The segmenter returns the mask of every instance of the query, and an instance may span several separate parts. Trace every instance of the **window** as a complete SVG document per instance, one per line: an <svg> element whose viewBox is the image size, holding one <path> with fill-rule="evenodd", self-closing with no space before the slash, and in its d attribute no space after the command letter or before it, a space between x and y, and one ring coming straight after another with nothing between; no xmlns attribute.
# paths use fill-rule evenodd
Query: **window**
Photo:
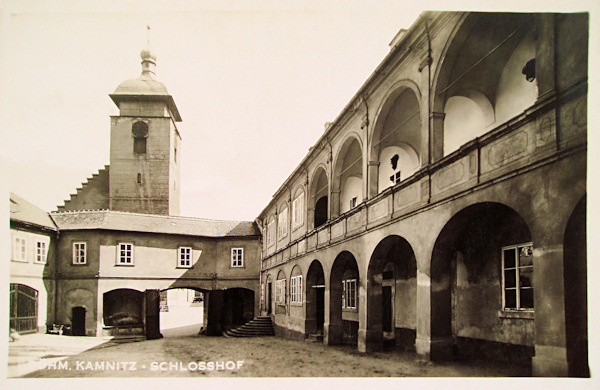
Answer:
<svg viewBox="0 0 600 390"><path fill-rule="evenodd" d="M276 234L275 227L275 221L271 221L267 226L267 245L268 247L272 246L275 242L275 232Z"/></svg>
<svg viewBox="0 0 600 390"><path fill-rule="evenodd" d="M502 248L503 288L503 308L506 310L523 310L530 311L534 308L533 285L533 250L532 243L526 243Z"/></svg>
<svg viewBox="0 0 600 390"><path fill-rule="evenodd" d="M178 267L181 268L191 268L192 264L192 248L190 247L179 247L178 260Z"/></svg>
<svg viewBox="0 0 600 390"><path fill-rule="evenodd" d="M279 238L281 238L287 236L287 223L288 225L287 218L288 210L286 206L280 213L278 217L278 234Z"/></svg>
<svg viewBox="0 0 600 390"><path fill-rule="evenodd" d="M303 192L292 202L292 229L295 229L303 225L304 209L304 194Z"/></svg>
<svg viewBox="0 0 600 390"><path fill-rule="evenodd" d="M343 280L342 283L343 290L342 299L342 308L349 309L356 309L356 291L357 293L356 285L357 279L351 279L349 280Z"/></svg>
<svg viewBox="0 0 600 390"><path fill-rule="evenodd" d="M47 259L47 246L46 242L38 241L36 243L36 255L35 262L41 264L45 264Z"/></svg>
<svg viewBox="0 0 600 390"><path fill-rule="evenodd" d="M134 138L134 154L146 154L146 142L148 135L148 126L145 122L139 121L132 124L132 135Z"/></svg>
<svg viewBox="0 0 600 390"><path fill-rule="evenodd" d="M396 172L391 176L390 177L390 182L392 186L400 182L401 180L401 172L399 171L397 172Z"/></svg>
<svg viewBox="0 0 600 390"><path fill-rule="evenodd" d="M294 304L302 304L302 276L301 275L297 276L291 277L291 303Z"/></svg>
<svg viewBox="0 0 600 390"><path fill-rule="evenodd" d="M276 280L276 293L275 295L276 303L280 305L285 305L286 301L285 297L286 297L286 279Z"/></svg>
<svg viewBox="0 0 600 390"><path fill-rule="evenodd" d="M116 265L133 265L133 244L129 243L119 243L118 246L117 261Z"/></svg>
<svg viewBox="0 0 600 390"><path fill-rule="evenodd" d="M244 252L243 248L232 248L231 251L231 267L243 267L244 265L243 256L243 252Z"/></svg>
<svg viewBox="0 0 600 390"><path fill-rule="evenodd" d="M84 242L77 242L73 243L73 264L86 264L86 243Z"/></svg>
<svg viewBox="0 0 600 390"><path fill-rule="evenodd" d="M13 260L16 261L27 262L26 239L21 237L14 237L13 242Z"/></svg>
<svg viewBox="0 0 600 390"><path fill-rule="evenodd" d="M350 199L349 204L349 208L351 209L355 207L356 207L357 201L357 197L354 197Z"/></svg>

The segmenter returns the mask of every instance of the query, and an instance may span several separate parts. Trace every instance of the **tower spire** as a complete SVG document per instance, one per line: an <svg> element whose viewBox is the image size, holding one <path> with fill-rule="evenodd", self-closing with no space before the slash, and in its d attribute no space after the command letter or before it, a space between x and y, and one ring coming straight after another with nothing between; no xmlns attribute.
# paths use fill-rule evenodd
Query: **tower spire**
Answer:
<svg viewBox="0 0 600 390"><path fill-rule="evenodd" d="M156 61L156 56L152 52L150 48L150 29L151 29L150 25L147 25L147 47L141 51L140 56L142 60L141 65L142 63L142 76L146 76L155 79L156 77L155 73Z"/></svg>

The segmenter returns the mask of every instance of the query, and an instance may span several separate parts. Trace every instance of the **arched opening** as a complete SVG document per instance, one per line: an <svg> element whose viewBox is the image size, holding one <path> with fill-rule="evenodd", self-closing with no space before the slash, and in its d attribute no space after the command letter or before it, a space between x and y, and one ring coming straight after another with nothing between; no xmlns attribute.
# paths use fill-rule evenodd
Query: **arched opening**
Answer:
<svg viewBox="0 0 600 390"><path fill-rule="evenodd" d="M306 280L306 310L305 331L306 335L313 335L317 338L322 337L323 333L324 320L325 316L325 285L324 272L321 264L318 260L314 260L311 264L308 270Z"/></svg>
<svg viewBox="0 0 600 390"><path fill-rule="evenodd" d="M205 325L204 310L205 291L200 289L184 288L173 288L160 291L160 333L165 337L174 337L195 335L199 334Z"/></svg>
<svg viewBox="0 0 600 390"><path fill-rule="evenodd" d="M343 145L337 159L334 172L334 184L333 189L339 191L339 198L337 206L338 213L344 213L359 205L363 201L362 170L362 151L361 146L356 138L350 137ZM332 214L337 214L332 211Z"/></svg>
<svg viewBox="0 0 600 390"><path fill-rule="evenodd" d="M367 310L367 326L368 342L372 342L374 349L378 349L380 344L389 348L414 349L416 334L416 293L417 289L416 274L416 259L411 246L404 238L393 235L385 238L377 246L372 254L368 269Z"/></svg>
<svg viewBox="0 0 600 390"><path fill-rule="evenodd" d="M109 291L103 294L103 316L104 330L107 335L116 335L143 334L144 330L144 293L136 290L123 288Z"/></svg>
<svg viewBox="0 0 600 390"><path fill-rule="evenodd" d="M535 103L538 94L535 73L534 15L529 14L507 13L501 14L469 13L453 36L452 41L443 57L442 62L435 80L434 112L446 114L437 116L433 123L434 137L438 142L434 144L434 160L451 153L467 142L482 135L518 114Z"/></svg>
<svg viewBox="0 0 600 390"><path fill-rule="evenodd" d="M79 306L71 308L73 309L71 314L72 320L72 327L71 331L73 336L86 336L86 323L85 325L86 317L86 312L87 312L86 308Z"/></svg>
<svg viewBox="0 0 600 390"><path fill-rule="evenodd" d="M34 333L38 331L38 290L22 284L10 283L10 328L15 330L20 334Z"/></svg>
<svg viewBox="0 0 600 390"><path fill-rule="evenodd" d="M567 344L567 359L569 363L569 375L577 377L590 377L588 361L587 294L586 213L586 198L584 197L577 205L567 224L564 240L564 261L565 293L566 334Z"/></svg>
<svg viewBox="0 0 600 390"><path fill-rule="evenodd" d="M328 178L325 170L323 167L319 167L316 172L310 188L310 195L311 207L308 209L314 208L313 224L313 228L317 228L326 223L329 218L329 204L328 200L329 189Z"/></svg>
<svg viewBox="0 0 600 390"><path fill-rule="evenodd" d="M330 301L328 337L327 345L343 344L356 346L358 341L359 317L358 319L360 278L356 259L349 251L343 251L336 258L332 267L330 281Z"/></svg>
<svg viewBox="0 0 600 390"><path fill-rule="evenodd" d="M254 291L249 289L236 287L222 290L212 290L208 292L208 309L206 314L207 318L207 335L212 336L221 336L225 332L234 328L240 327L254 318Z"/></svg>
<svg viewBox="0 0 600 390"><path fill-rule="evenodd" d="M283 314L283 315L287 314L287 282L285 273L281 269L278 273L277 278L275 284L275 314Z"/></svg>
<svg viewBox="0 0 600 390"><path fill-rule="evenodd" d="M376 121L372 138L371 155L370 160L379 162L377 175L373 175L373 180L378 181L374 187L379 192L413 175L420 167L420 149L422 143L420 109L419 101L415 93L411 88L401 87L394 91L386 100Z"/></svg>
<svg viewBox="0 0 600 390"><path fill-rule="evenodd" d="M480 203L465 208L452 217L439 234L434 246L431 262L431 338L447 340L446 350L432 351L431 359L442 359L454 356L460 358L481 358L521 363L530 368L534 345L533 278L533 254L532 237L528 227L519 214L507 206L497 203Z"/></svg>

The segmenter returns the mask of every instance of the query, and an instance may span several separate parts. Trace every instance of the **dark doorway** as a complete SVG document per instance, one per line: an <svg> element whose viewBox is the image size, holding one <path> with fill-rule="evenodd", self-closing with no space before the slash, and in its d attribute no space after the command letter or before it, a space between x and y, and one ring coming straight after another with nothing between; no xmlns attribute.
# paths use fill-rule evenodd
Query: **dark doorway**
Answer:
<svg viewBox="0 0 600 390"><path fill-rule="evenodd" d="M322 225L327 222L328 216L328 196L323 196L316 202L315 209L315 217L314 224L315 228L316 228Z"/></svg>
<svg viewBox="0 0 600 390"><path fill-rule="evenodd" d="M382 286L382 330L385 332L391 332L393 328L392 327L392 286Z"/></svg>
<svg viewBox="0 0 600 390"><path fill-rule="evenodd" d="M323 331L325 308L325 287L317 287L316 290L316 325L317 333L322 333Z"/></svg>
<svg viewBox="0 0 600 390"><path fill-rule="evenodd" d="M72 336L86 336L86 328L85 324L86 314L86 308L80 306L72 308Z"/></svg>
<svg viewBox="0 0 600 390"><path fill-rule="evenodd" d="M268 282L267 283L267 289L266 293L267 305L267 313L268 315L272 314L272 282L270 281Z"/></svg>

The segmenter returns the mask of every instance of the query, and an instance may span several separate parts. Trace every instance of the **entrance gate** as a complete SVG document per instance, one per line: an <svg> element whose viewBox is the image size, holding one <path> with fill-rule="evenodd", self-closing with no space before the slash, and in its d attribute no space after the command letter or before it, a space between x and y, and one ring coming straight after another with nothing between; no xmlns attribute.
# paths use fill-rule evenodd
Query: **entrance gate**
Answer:
<svg viewBox="0 0 600 390"><path fill-rule="evenodd" d="M20 284L10 284L10 327L21 333L34 333L38 331L37 327L38 317L38 291L28 286Z"/></svg>

